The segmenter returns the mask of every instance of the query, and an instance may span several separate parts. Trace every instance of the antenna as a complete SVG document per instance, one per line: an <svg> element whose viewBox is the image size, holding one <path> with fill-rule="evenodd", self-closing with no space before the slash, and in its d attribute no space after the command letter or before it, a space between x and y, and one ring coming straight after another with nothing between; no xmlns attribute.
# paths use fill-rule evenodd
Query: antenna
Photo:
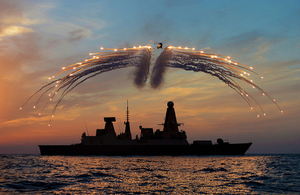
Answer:
<svg viewBox="0 0 300 195"><path fill-rule="evenodd" d="M86 122L85 120L85 126L87 131L88 137L89 135L89 134Z"/></svg>
<svg viewBox="0 0 300 195"><path fill-rule="evenodd" d="M129 114L128 103L128 99L127 102L127 110L126 114L127 118L127 122L129 122Z"/></svg>

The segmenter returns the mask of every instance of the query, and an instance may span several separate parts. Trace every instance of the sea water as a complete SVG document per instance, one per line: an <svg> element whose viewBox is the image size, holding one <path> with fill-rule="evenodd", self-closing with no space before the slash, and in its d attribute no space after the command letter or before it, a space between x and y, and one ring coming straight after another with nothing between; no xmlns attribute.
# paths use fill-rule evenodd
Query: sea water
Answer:
<svg viewBox="0 0 300 195"><path fill-rule="evenodd" d="M141 156L127 157L110 157L92 156L88 157L24 155L0 155L0 194L300 194L300 155L256 155L234 156L206 156L202 157L194 156L182 156L178 157L168 156L161 156L145 157Z"/></svg>

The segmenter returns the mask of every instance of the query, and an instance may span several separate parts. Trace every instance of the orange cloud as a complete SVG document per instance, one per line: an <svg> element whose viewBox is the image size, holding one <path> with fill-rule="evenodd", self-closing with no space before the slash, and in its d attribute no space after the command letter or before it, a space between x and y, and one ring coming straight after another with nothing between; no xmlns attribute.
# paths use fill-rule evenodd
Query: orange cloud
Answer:
<svg viewBox="0 0 300 195"><path fill-rule="evenodd" d="M23 34L31 32L35 32L31 29L26 27L18 26L8 26L4 28L2 28L2 32L0 32L0 42L2 38L7 37Z"/></svg>

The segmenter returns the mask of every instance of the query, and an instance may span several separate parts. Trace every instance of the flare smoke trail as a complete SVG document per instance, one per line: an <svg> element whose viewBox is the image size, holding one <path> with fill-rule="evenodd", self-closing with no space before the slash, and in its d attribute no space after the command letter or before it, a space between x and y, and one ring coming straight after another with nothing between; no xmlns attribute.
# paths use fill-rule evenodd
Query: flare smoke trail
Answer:
<svg viewBox="0 0 300 195"><path fill-rule="evenodd" d="M51 117L53 117L58 106L65 96L76 87L87 80L102 73L126 67L136 66L134 82L135 86L140 88L145 86L149 73L149 69L151 61L152 50L150 46L141 46L137 47L120 49L113 49L107 48L104 50L114 50L110 52L89 53L94 56L93 57L82 62L76 63L62 68L63 70L48 79L53 79L57 76L68 71L73 71L65 76L55 80L45 85L30 97L20 109L27 104L29 100L39 93L42 93L33 107L34 109L44 95L48 93L50 99L48 101L42 108L39 114L40 115L50 101L60 92L60 96L54 107L50 118L49 125L51 121ZM283 112L272 97L262 89L252 82L254 81L248 78L252 72L263 79L264 78L252 70L253 68L231 60L229 56L218 55L214 54L208 54L201 51L197 51L193 48L186 48L167 46L162 52L156 61L151 75L150 84L152 88L159 88L162 82L166 67L179 68L187 71L202 72L209 74L216 77L225 83L239 94L257 114L257 117L259 117L258 111L255 109L254 105L258 106L263 113L263 115L266 115L259 103L246 91L238 84L236 80L239 80L257 89L265 96L266 96Z"/></svg>
<svg viewBox="0 0 300 195"><path fill-rule="evenodd" d="M263 113L263 115L267 115L266 114L258 102L246 91L234 80L236 79L240 80L248 84L253 88L257 88L262 94L262 95L266 96L283 112L272 97L262 89L252 82L254 81L250 79L246 76L250 76L250 72L260 76L262 80L264 78L252 70L253 68L237 62L231 60L229 56L218 55L214 54L207 54L202 51L197 51L193 48L183 48L179 47L167 46L158 58L159 59L163 59L163 63L156 63L158 70L163 70L162 72L158 73L158 75L164 72L164 68L162 66L168 67L179 68L189 71L199 72L203 72L209 74L218 78L225 83L239 94L257 114L257 118L259 115L253 104L256 104L260 109ZM154 87L158 87L161 83L161 80L157 79Z"/></svg>
<svg viewBox="0 0 300 195"><path fill-rule="evenodd" d="M134 84L139 88L140 88L144 87L148 78L150 65L151 63L151 52L146 52L140 60L140 62L134 74L135 76L134 80Z"/></svg>
<svg viewBox="0 0 300 195"><path fill-rule="evenodd" d="M47 93L50 98L46 104L42 108L39 114L40 115L50 101L52 101L57 94L61 92L60 96L56 104L53 109L51 117L54 117L55 112L58 106L65 96L76 87L85 81L89 79L102 73L126 67L137 66L136 77L134 82L137 86L141 86L145 85L146 80L148 72L144 70L149 70L151 55L152 50L150 46L141 46L137 47L120 49L115 49L105 48L107 50L114 50L114 52L110 52L90 53L93 57L84 61L85 62L79 62L62 68L62 71L48 78L53 80L56 76L70 70L73 71L67 75L63 77L53 81L45 85L30 97L24 104L20 109L22 109L26 105L28 101L40 92L45 90L38 99L33 108L35 108L43 96ZM50 117L49 126L50 126L51 119ZM104 48L101 48L102 51Z"/></svg>
<svg viewBox="0 0 300 195"><path fill-rule="evenodd" d="M171 54L171 50L167 49L168 50L164 49L162 53L158 56L152 71L151 77L150 84L152 88L158 88L163 81L163 77L165 73L165 65L169 63L169 59Z"/></svg>

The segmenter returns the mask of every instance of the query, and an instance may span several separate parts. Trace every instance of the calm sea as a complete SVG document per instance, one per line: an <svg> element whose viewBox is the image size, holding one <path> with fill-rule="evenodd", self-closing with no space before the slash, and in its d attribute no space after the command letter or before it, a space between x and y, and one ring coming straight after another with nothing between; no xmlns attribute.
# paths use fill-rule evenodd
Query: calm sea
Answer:
<svg viewBox="0 0 300 195"><path fill-rule="evenodd" d="M300 155L259 155L233 156L228 157L222 156L217 156L197 157L193 156L181 157L162 156L152 157L98 157L100 156L87 157L51 156L29 155L0 155L0 194L300 194Z"/></svg>

